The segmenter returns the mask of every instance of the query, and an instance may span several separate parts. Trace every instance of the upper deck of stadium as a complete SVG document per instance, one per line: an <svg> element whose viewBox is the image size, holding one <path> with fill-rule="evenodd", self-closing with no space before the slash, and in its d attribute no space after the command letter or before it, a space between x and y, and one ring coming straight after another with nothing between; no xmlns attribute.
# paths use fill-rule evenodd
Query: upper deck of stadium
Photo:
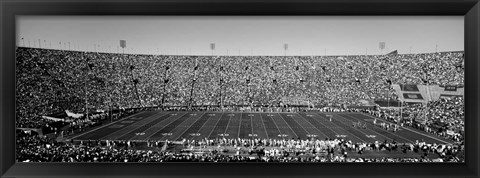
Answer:
<svg viewBox="0 0 480 178"><path fill-rule="evenodd" d="M157 55L102 53L18 47L16 53L17 102L22 103L16 106L20 117L30 117L56 111L69 110L83 112L86 104L91 108L107 110L111 108L125 108L155 106L220 105L303 105L315 107L354 105L362 105L360 101L391 100L405 100L403 93L399 91L398 84L408 84L419 85L422 94L423 85L442 87L443 86L463 86L464 74L463 51L416 54L328 56L215 56ZM434 98L441 95L437 91Z"/></svg>

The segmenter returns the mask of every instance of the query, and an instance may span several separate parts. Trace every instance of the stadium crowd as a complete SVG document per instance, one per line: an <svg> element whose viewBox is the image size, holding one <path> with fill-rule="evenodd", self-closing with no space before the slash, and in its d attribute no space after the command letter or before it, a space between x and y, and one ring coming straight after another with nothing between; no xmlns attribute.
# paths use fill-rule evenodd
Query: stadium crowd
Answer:
<svg viewBox="0 0 480 178"><path fill-rule="evenodd" d="M18 123L30 126L42 115L68 109L77 112L85 112L86 101L89 107L104 109L155 106L216 105L259 105L270 106L299 104L319 107L330 106L355 105L361 99L387 99L398 100L389 84L394 83L412 83L421 84L425 82L442 85L449 84L463 84L463 52L417 54L360 56L289 56L285 57L273 56L190 56L128 55L29 48L17 48L17 104ZM284 97L297 98L297 103L289 103Z"/></svg>
<svg viewBox="0 0 480 178"><path fill-rule="evenodd" d="M406 144L400 144L395 142L355 143L341 139L309 140L240 139L227 139L223 138L198 140L183 140L185 149L179 152L156 149L137 149L132 141L91 141L74 144L67 142L59 142L45 136L31 135L20 133L16 144L17 162L182 162L187 161L192 162L433 162L459 162L464 159L461 153L465 150L462 145L428 144L421 142ZM362 154L370 152L387 152L410 153L417 154L396 158L361 158ZM153 141L148 141L149 148L166 146ZM361 155L350 158L348 153ZM194 152L194 150L201 150L201 152ZM192 149L194 148L205 148L203 149Z"/></svg>
<svg viewBox="0 0 480 178"><path fill-rule="evenodd" d="M450 139L457 142L464 141L465 115L465 106L463 97L455 97L453 98L441 98L435 101L431 101L426 104L425 103L409 104L405 103L401 112L400 109L393 109L361 110L364 112L385 119L402 126L409 126L432 134Z"/></svg>
<svg viewBox="0 0 480 178"><path fill-rule="evenodd" d="M100 53L18 47L16 53L16 111L17 115L16 122L18 128L40 128L52 122L44 120L42 116L67 110L79 113L85 113L97 109L105 110L162 106L163 110L179 109L175 106L204 106L196 109L214 110L223 104L229 110L270 111L274 112L285 111L294 112L307 110L330 111L345 111L345 106L360 105L359 100L398 100L394 90L390 85L400 83L442 85L463 85L464 77L463 52L450 52L421 54L334 56L174 56ZM441 99L428 104L428 123L422 125L427 131L444 136L448 136L457 141L462 141L463 135L449 135L446 131L463 132L464 122L464 109L463 98ZM37 144L44 145L49 141L36 137L25 137L17 139L18 154L30 156L34 154L40 157L36 161L60 160L68 162L72 160L81 161L65 155L78 154L81 149L73 149L74 145L59 143L51 144L49 148ZM127 150L106 150L96 147L85 147L82 151L119 155L126 152L131 158L119 157L130 161L136 161L146 152ZM423 105L409 105L404 110L405 117L414 119L421 116ZM398 115L395 111L385 110L367 111L377 116L398 121ZM174 154L159 152L157 156L163 160L179 160ZM415 127L411 119L400 120ZM302 105L302 107L284 107L293 105ZM234 159L227 156L219 159ZM245 159L238 155L237 160ZM52 154L60 154L53 158ZM46 155L48 160L42 159Z"/></svg>

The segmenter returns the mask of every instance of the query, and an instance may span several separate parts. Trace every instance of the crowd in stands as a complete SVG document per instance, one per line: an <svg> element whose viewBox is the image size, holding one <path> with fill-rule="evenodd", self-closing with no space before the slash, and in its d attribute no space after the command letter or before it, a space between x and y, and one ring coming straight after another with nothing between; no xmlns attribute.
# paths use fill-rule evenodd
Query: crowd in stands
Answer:
<svg viewBox="0 0 480 178"><path fill-rule="evenodd" d="M398 109L388 109L366 110L362 111L384 119L389 120L394 123L400 124L403 126L409 126L426 132L453 140L459 142L463 141L465 134L464 130L465 126L465 105L463 97L456 97L452 98L441 98L435 101L431 101L427 104L423 103L404 104L402 110Z"/></svg>
<svg viewBox="0 0 480 178"><path fill-rule="evenodd" d="M319 107L330 106L355 105L361 99L387 99L398 100L389 84L402 83L422 84L427 81L431 84L448 85L463 84L463 52L428 53L422 54L334 56L179 56L116 54L28 48L18 48L16 53L17 101L18 124L32 125L31 121L38 120L39 116L68 109L77 112L85 112L86 101L89 107L107 110L114 108L127 108L151 106L218 105L254 105L277 106L281 104L291 104L281 100L285 97L299 98L310 105Z"/></svg>
<svg viewBox="0 0 480 178"><path fill-rule="evenodd" d="M450 52L419 54L339 56L182 56L146 55L85 52L18 47L16 53L16 125L20 128L40 128L50 123L41 116L68 110L78 113L86 113L86 108L104 110L152 107L165 110L198 110L284 112L315 111L332 112L349 111L346 106L359 104L359 100L399 100L390 84L400 84L463 85L464 77L464 61L463 52ZM167 161L181 161L185 155L179 153L157 152L150 153L146 151L123 149L106 149L96 146L92 147L86 146L74 149L75 145L53 142L39 136L30 137L26 136L17 141L17 155L26 155L19 161L53 161L69 162L86 161L126 161L130 162ZM459 141L463 140L462 134L447 134L447 130L463 134L464 123L464 98L453 98L429 102L428 108L428 122L422 125L427 131ZM423 112L425 107L421 105L406 105L403 113L406 117L400 121L412 127L421 127L414 122ZM246 161L247 156L211 154L207 156L187 159L210 161L227 160ZM381 109L365 111L374 115L398 122L399 115L394 111ZM306 160L281 159L267 159L271 161L300 162ZM365 162L385 162L391 159L361 159ZM422 159L406 159L396 161L422 161ZM324 158L309 158L309 161L320 161ZM288 107L302 102L302 107ZM334 157L327 161L339 160ZM156 156L143 156L148 153ZM298 103L290 103L293 99ZM80 157L86 154L88 158Z"/></svg>
<svg viewBox="0 0 480 178"><path fill-rule="evenodd" d="M405 109L405 115L407 115L407 120L421 120L424 124L417 122L416 127L421 127L428 132L434 134L441 136L450 138L456 141L462 141L464 136L465 120L465 106L463 97L456 97L454 98L441 98L438 100L429 102L428 105L422 104L416 104L408 105Z"/></svg>
<svg viewBox="0 0 480 178"><path fill-rule="evenodd" d="M181 162L185 161L192 162L431 162L435 160L442 162L459 162L464 159L461 153L465 150L462 145L451 144L447 145L437 144L428 144L421 142L402 144L394 142L354 143L342 139L308 140L297 140L293 139L287 140L257 139L230 139L222 138L198 140L183 140L185 148L178 152L155 149L136 149L135 144L130 141L90 141L79 144L73 144L69 142L56 142L54 139L38 135L32 136L21 132L16 144L17 162L24 162ZM349 153L361 155L369 152L396 152L411 155L400 158L375 158L349 157ZM148 141L148 147L163 147L158 142ZM195 152L193 148L205 148L200 152Z"/></svg>

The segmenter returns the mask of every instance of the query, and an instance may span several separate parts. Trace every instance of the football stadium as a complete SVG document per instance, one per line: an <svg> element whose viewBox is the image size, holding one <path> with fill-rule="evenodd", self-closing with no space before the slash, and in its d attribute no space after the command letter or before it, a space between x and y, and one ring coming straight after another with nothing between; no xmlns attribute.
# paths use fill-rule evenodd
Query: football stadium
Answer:
<svg viewBox="0 0 480 178"><path fill-rule="evenodd" d="M61 49L34 48L22 46L16 48L16 123L17 129L16 156L17 162L464 162L464 107L464 51L400 54L396 51L381 55L303 56L160 55L146 54L127 54L107 52L90 52Z"/></svg>

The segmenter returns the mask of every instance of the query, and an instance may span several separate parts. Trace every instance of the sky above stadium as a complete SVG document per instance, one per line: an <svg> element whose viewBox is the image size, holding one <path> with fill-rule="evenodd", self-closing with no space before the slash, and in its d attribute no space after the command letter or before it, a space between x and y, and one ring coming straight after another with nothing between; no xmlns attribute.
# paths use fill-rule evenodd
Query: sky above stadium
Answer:
<svg viewBox="0 0 480 178"><path fill-rule="evenodd" d="M119 40L127 40L127 46L124 53L149 54L185 55L211 55L210 43L215 43L214 55L264 55L281 56L285 55L284 44L288 44L286 55L367 55L387 53L396 49L400 54L411 53L426 53L438 51L464 51L464 23L463 16L350 16L297 16L263 17L244 16L240 17L210 16L18 16L17 21L17 45L21 46L86 51L121 53ZM385 42L385 48L382 52L379 47L379 42Z"/></svg>

